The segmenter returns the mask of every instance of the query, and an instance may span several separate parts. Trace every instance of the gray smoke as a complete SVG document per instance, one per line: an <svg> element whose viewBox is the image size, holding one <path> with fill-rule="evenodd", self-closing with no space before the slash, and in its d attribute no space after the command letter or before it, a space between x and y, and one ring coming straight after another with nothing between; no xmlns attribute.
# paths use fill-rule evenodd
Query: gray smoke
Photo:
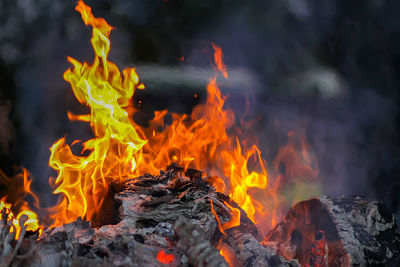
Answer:
<svg viewBox="0 0 400 267"><path fill-rule="evenodd" d="M9 117L10 113L10 103L2 103L4 104L0 104L0 153L5 154L9 154L10 144L14 137L14 129Z"/></svg>

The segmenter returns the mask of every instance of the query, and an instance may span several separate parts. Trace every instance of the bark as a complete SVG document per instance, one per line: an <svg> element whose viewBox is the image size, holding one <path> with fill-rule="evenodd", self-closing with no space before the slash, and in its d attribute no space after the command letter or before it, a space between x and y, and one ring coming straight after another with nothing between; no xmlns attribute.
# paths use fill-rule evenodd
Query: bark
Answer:
<svg viewBox="0 0 400 267"><path fill-rule="evenodd" d="M266 247L268 248L263 247L258 240L256 240L254 236L248 233L245 233L239 230L238 228L231 229L226 236L222 238L222 241L220 247L222 249L229 255L229 261L235 266L249 266L247 267L256 266L301 266L296 260L286 260L282 257L277 254L276 250Z"/></svg>
<svg viewBox="0 0 400 267"><path fill-rule="evenodd" d="M381 203L373 201L367 201L359 197L353 198L342 198L334 199L326 197L317 197L299 203L290 210L282 222L273 229L266 237L263 243L266 247L275 246L282 256L286 253L286 248L294 248L295 252L293 257L299 260L301 264L313 266L375 266L379 265L392 266L400 266L400 236L393 216Z"/></svg>
<svg viewBox="0 0 400 267"><path fill-rule="evenodd" d="M175 224L174 229L179 239L177 247L183 251L188 258L190 263L195 266L204 267L230 267L225 260L220 254L218 250L207 240L203 237L201 231L195 226L187 221L184 217L180 217Z"/></svg>

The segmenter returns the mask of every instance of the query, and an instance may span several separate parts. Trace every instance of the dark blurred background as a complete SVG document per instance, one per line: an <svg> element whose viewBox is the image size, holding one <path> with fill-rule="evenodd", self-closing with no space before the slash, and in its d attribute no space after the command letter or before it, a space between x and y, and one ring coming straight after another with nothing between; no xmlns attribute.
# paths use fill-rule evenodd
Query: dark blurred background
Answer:
<svg viewBox="0 0 400 267"><path fill-rule="evenodd" d="M176 112L190 112L194 105L204 100L207 81L215 73L210 65L212 53L211 41L222 47L229 76L229 80L219 79L222 91L230 96L227 105L234 108L239 115L245 111L245 95L250 99L250 117L259 117L254 130L258 135L264 158L269 162L273 160L279 148L287 142L289 130L304 133L312 151L318 159L323 193L334 196L359 194L382 200L400 216L400 182L398 178L400 166L400 135L399 131L400 39L400 0L339 0L331 1L309 0L255 0L251 1L203 0L199 1L189 0L86 0L96 16L105 18L115 29L111 34L111 48L110 59L120 67L135 66L147 89L135 95L135 103L140 110L137 120L145 123L155 109L167 108ZM82 61L93 62L93 53L90 46L90 28L84 26L79 14L74 9L76 1L62 0L0 0L0 166L9 176L14 173L13 166L23 166L33 173L35 190L47 191L49 175L55 175L47 165L51 145L65 134L69 140L90 137L90 129L84 123L69 123L65 111L84 112L75 99L69 86L62 78L63 73L69 66L65 57L70 56Z"/></svg>

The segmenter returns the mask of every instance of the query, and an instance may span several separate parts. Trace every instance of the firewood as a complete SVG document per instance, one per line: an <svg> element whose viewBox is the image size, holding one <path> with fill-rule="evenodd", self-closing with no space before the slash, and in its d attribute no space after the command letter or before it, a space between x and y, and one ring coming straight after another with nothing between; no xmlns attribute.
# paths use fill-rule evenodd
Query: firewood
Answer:
<svg viewBox="0 0 400 267"><path fill-rule="evenodd" d="M106 208L115 207L107 210L94 225L82 219L54 228L45 228L40 239L34 242L35 249L30 256L12 259L12 264L24 266L159 266L167 265L158 259L159 254L168 256L168 266L229 266L220 254L218 245L222 242L231 248L237 259L237 264L232 266L252 266L259 264L266 266L274 266L275 259L284 259L272 250L268 251L260 245L261 238L256 227L248 218L243 210L226 195L216 192L214 188L202 179L202 172L195 170L185 170L177 166L170 166L166 172L161 171L159 176L147 175L136 177L127 177L123 184L110 185L112 192L105 202ZM240 226L233 230L228 229L224 236L219 229L215 215L211 211L211 200L215 211L222 224L231 220L231 211L227 204L240 210Z"/></svg>
<svg viewBox="0 0 400 267"><path fill-rule="evenodd" d="M201 231L197 229L194 225L188 222L184 217L180 217L174 226L175 232L179 239L177 246L180 249L186 253L184 254L188 257L190 264L191 262L194 266L205 267L230 267L219 253L217 249L207 240L202 236Z"/></svg>
<svg viewBox="0 0 400 267"><path fill-rule="evenodd" d="M340 198L316 197L297 204L290 210L282 222L275 227L266 237L263 244L267 246L272 241L283 244L287 244L296 248L296 257L303 266L374 266L378 265L393 266L400 266L400 237L393 215L385 209L384 205L375 201L367 201L359 197L351 198Z"/></svg>
<svg viewBox="0 0 400 267"><path fill-rule="evenodd" d="M255 237L248 233L244 233L239 230L241 228L233 228L227 231L228 235L222 238L222 243L225 246L229 246L228 253L231 254L229 258L234 258L237 266L295 266L300 266L297 260L287 260L281 256L277 255L276 251L263 247L260 243ZM227 248L223 248L226 250Z"/></svg>

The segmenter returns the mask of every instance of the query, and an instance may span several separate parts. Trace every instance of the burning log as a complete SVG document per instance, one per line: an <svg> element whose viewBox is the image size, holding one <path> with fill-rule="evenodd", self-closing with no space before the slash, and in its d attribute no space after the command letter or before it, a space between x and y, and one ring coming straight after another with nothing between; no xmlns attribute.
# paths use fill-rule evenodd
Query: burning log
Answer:
<svg viewBox="0 0 400 267"><path fill-rule="evenodd" d="M373 201L366 201L359 197L333 199L326 197L318 197L298 203L290 210L282 222L275 227L266 237L263 243L266 247L276 246L280 254L287 257L285 248L290 247L294 248L294 258L298 259L301 264L305 266L374 266L379 265L400 266L400 236L393 215L384 208L383 204Z"/></svg>
<svg viewBox="0 0 400 267"><path fill-rule="evenodd" d="M220 92L216 81L217 75L209 81L205 103L194 108L192 114L172 114L172 124L166 126L164 122L168 111L157 111L148 128L137 125L132 118L136 112L131 105L131 99L136 89L144 89L135 70L128 67L121 72L116 65L107 59L110 48L109 34L113 28L102 18L95 18L90 7L79 1L76 7L85 24L93 27L92 42L95 58L92 64L68 58L73 67L64 72L64 79L69 82L78 101L90 107L90 114L79 115L68 113L68 119L89 122L95 137L82 143L82 155L73 153L72 146L82 141L76 140L69 145L64 137L52 144L49 164L59 175L49 182L56 187L53 193L60 194L60 203L47 215L52 224L35 243L29 231L39 231L38 218L26 205L13 206L19 212L15 218L10 211L1 217L4 222L0 227L0 266L166 266L278 266L299 266L299 262L309 266L385 264L390 261L398 263L399 239L394 220L382 215L379 205L350 200L332 200L321 198L303 202L294 207L285 220L266 238L265 246L261 246L259 232L253 222L265 215L257 206L267 207L251 197L251 190L259 190L259 199L268 196L267 168L258 147L254 144L248 148L230 128L235 121L234 111L224 108L225 97ZM186 168L208 168L230 179L225 191L225 181L216 178L213 184L222 192L229 192L231 198L219 192L205 181L201 171ZM222 50L213 44L215 69L227 79L226 67L222 61ZM38 198L30 191L27 171L23 178L22 196L31 195L39 205ZM171 166L157 176L149 175L174 162L186 167ZM251 157L257 166L252 172L247 166ZM309 167L302 172L316 177L315 170ZM18 205L18 198L6 196L6 200ZM11 210L11 204L0 201L6 211ZM389 234L396 235L393 240L386 239Z"/></svg>
<svg viewBox="0 0 400 267"><path fill-rule="evenodd" d="M5 209L1 210L0 231L0 267L6 267L12 264L17 265L26 259L32 256L35 249L32 236L28 236L24 238L27 231L27 227L26 223L28 219L28 215L23 215L19 218L18 223L21 229L18 238L16 242L15 240L17 229L13 223L14 218L7 215Z"/></svg>
<svg viewBox="0 0 400 267"><path fill-rule="evenodd" d="M244 233L240 231L236 228L231 230L229 235L223 238L220 247L228 257L230 262L235 266L300 266L297 260L286 260L278 255L275 250L268 248L263 247L257 239L252 235L248 233Z"/></svg>
<svg viewBox="0 0 400 267"><path fill-rule="evenodd" d="M194 266L223 267L230 267L219 253L217 249L207 240L201 236L201 232L194 225L190 223L183 217L179 218L174 227L174 229L179 239L177 246L180 249L184 251L189 260Z"/></svg>
<svg viewBox="0 0 400 267"><path fill-rule="evenodd" d="M202 179L202 172L194 170L184 170L176 166L170 166L167 171L157 176L145 175L135 178L127 178L125 184L113 185L115 192L114 197L107 199L113 203L105 203L105 207L117 206L113 213L109 211L104 213L115 218L104 218L104 222L115 221L117 223L95 227L90 223L81 219L58 227L45 229L40 239L34 242L34 248L27 257L9 260L10 264L29 266L156 266L222 266L229 266L218 250L223 246L232 250L229 259L236 258L229 265L234 266L253 266L258 264L269 266L280 262L284 266L296 266L297 261L289 261L278 255L275 251L266 249L260 243L260 237L255 226L241 209L227 196L218 192ZM226 225L232 218L230 205L240 211L240 225L226 230L224 235L220 230L216 216L217 215L222 225ZM17 242L25 243L26 239L21 232L21 238ZM212 213L211 200L214 208Z"/></svg>

